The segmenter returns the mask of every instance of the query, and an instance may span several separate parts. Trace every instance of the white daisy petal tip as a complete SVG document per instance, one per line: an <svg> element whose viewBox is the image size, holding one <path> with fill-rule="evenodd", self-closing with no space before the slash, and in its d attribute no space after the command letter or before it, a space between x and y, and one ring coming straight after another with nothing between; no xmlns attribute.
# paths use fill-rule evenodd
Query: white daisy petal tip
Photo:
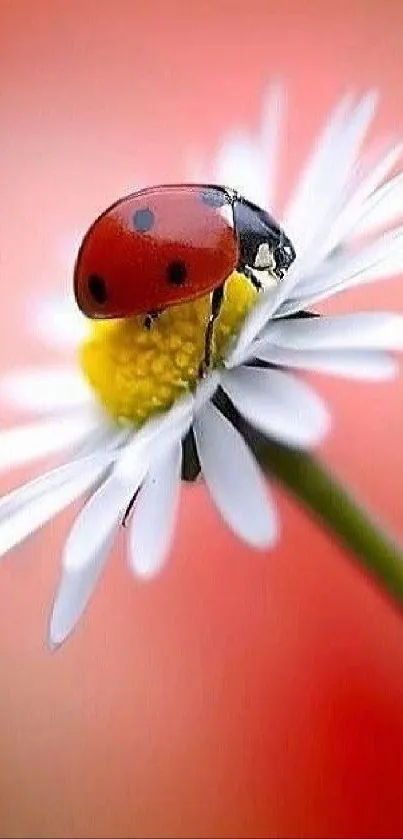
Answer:
<svg viewBox="0 0 403 839"><path fill-rule="evenodd" d="M196 444L203 474L212 499L224 521L235 534L250 546L260 549L268 549L276 543L278 536L277 512L265 479L256 461L244 440L228 419L223 416L217 407L209 403L199 413L195 420L194 427Z"/></svg>
<svg viewBox="0 0 403 839"><path fill-rule="evenodd" d="M266 347L268 351L272 347L301 351L321 350L325 352L333 350L403 350L403 315L385 312L358 312L332 316L326 315L319 317L287 319L280 319L270 323L255 346L259 348Z"/></svg>
<svg viewBox="0 0 403 839"><path fill-rule="evenodd" d="M52 612L50 617L48 633L48 645L53 650L57 649L73 632L81 619L95 591L98 582L100 578L111 550L114 537L114 532L110 530L101 543L96 545L94 550L88 550L86 562L78 564L64 562L60 582L54 600Z"/></svg>
<svg viewBox="0 0 403 839"><path fill-rule="evenodd" d="M48 622L47 641L47 647L50 653L54 654L61 649L64 643L71 635L74 631L75 625L71 624L71 626L64 620L62 615L59 612L59 608L55 605L49 620Z"/></svg>
<svg viewBox="0 0 403 839"><path fill-rule="evenodd" d="M216 165L214 173L214 180L238 191L247 199L260 203L264 197L262 194L261 171L260 161L256 161L259 154L259 149L255 138L242 128L238 128L228 137L223 142L218 152Z"/></svg>
<svg viewBox="0 0 403 839"><path fill-rule="evenodd" d="M54 601L48 625L47 643L49 651L53 653L60 649L64 642L72 632L78 619L75 606L74 600L76 600L75 593L72 593L71 574L69 576L69 581L67 581L67 573L65 570L62 575ZM73 610L71 600L74 603Z"/></svg>
<svg viewBox="0 0 403 839"><path fill-rule="evenodd" d="M386 381L394 378L398 375L399 367L397 360L390 357L387 353L378 351L342 350L290 350L275 346L270 347L266 346L260 349L256 346L256 357L279 367L305 370L320 373L334 375L364 381Z"/></svg>
<svg viewBox="0 0 403 839"><path fill-rule="evenodd" d="M79 580L79 575L75 572L69 574L65 571L62 576L57 594L55 598L52 611L49 622L47 643L50 651L54 652L59 649L72 633L81 618L86 604L82 604L82 599L77 583Z"/></svg>
<svg viewBox="0 0 403 839"><path fill-rule="evenodd" d="M265 369L253 367L241 367L234 371L227 371L222 378L222 386L241 415L253 426L268 437L291 447L301 449L312 449L321 443L330 429L330 414L325 404L312 388L301 379L291 373L275 369Z"/></svg>
<svg viewBox="0 0 403 839"><path fill-rule="evenodd" d="M63 640L60 641L52 640L51 634L51 630L49 628L47 639L47 648L49 652L49 653L53 654L57 652L61 647L63 643Z"/></svg>

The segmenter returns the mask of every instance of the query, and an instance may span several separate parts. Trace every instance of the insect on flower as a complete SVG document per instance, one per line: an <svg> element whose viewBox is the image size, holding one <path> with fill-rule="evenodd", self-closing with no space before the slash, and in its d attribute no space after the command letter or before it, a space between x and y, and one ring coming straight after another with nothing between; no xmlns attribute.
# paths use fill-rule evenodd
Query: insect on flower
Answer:
<svg viewBox="0 0 403 839"><path fill-rule="evenodd" d="M130 569L137 578L148 579L161 571L171 552L180 497L194 490L181 484L199 477L226 526L242 541L265 555L280 539L280 521L275 498L251 444L254 433L296 452L317 447L331 428L331 412L305 376L305 371L373 382L392 380L400 368L392 353L403 350L403 316L396 312L357 311L306 318L306 313L345 289L403 273L403 144L398 141L379 148L370 167L365 164L364 141L375 113L377 97L371 92L356 100L348 94L334 107L282 213L275 192L283 93L276 87L269 89L270 133L265 118L257 134L238 134L224 138L215 164L186 173L193 186L149 188L120 201L100 216L84 238L75 264L76 300L89 318L82 317L76 305L44 303L34 328L52 348L76 352L74 365L14 370L0 377L0 400L38 415L32 423L0 430L0 471L60 454L60 463L0 498L0 559L79 498L82 502L63 548L61 574L48 629L52 648L66 640L85 611L103 571L130 503L132 507L124 542ZM224 285L221 312L209 329L214 291ZM275 207L288 236L259 206ZM205 350L212 338L210 366L206 368ZM245 273L262 282L260 293ZM213 181L231 186L199 186Z"/></svg>
<svg viewBox="0 0 403 839"><path fill-rule="evenodd" d="M233 189L215 185L188 185L182 184L147 188L117 201L99 216L84 237L75 266L74 289L78 306L87 317L99 319L131 317L144 314L144 323L147 329L165 308L196 299L212 291L211 308L205 331L204 356L199 369L199 377L203 376L211 366L214 323L219 315L223 300L225 282L235 270L245 275L257 289L263 288L258 273L268 272L280 280L296 257L292 243L269 213L244 198Z"/></svg>

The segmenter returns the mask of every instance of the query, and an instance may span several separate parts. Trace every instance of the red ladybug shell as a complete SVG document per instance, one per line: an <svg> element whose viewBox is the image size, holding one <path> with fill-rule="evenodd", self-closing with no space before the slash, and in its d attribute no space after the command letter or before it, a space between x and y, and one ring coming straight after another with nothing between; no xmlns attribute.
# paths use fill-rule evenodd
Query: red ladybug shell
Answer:
<svg viewBox="0 0 403 839"><path fill-rule="evenodd" d="M231 198L223 188L180 185L150 188L143 190L117 202L102 214L89 229L80 248L75 269L74 284L75 295L79 307L89 318L119 318L159 311L165 308L206 294L224 282L238 263L238 244L234 229Z"/></svg>

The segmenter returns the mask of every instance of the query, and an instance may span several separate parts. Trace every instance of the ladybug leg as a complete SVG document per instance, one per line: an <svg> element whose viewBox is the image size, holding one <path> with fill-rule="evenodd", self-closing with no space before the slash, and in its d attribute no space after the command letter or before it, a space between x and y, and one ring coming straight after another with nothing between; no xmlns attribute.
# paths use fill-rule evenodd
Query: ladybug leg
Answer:
<svg viewBox="0 0 403 839"><path fill-rule="evenodd" d="M204 358L199 367L199 378L203 378L207 373L211 365L212 345L214 330L214 324L220 312L224 295L224 283L213 290L211 301L211 309L205 333L205 345Z"/></svg>
<svg viewBox="0 0 403 839"><path fill-rule="evenodd" d="M157 311L151 311L149 312L148 312L144 319L143 325L147 330L151 329L154 323L158 318L161 312Z"/></svg>
<svg viewBox="0 0 403 839"><path fill-rule="evenodd" d="M263 285L259 279L255 275L252 269L248 266L244 266L240 269L241 271L247 279L249 279L253 286L259 291L262 291Z"/></svg>
<svg viewBox="0 0 403 839"><path fill-rule="evenodd" d="M138 488L136 492L133 495L126 509L121 522L122 526L126 528L127 526L128 520L138 495L140 488Z"/></svg>

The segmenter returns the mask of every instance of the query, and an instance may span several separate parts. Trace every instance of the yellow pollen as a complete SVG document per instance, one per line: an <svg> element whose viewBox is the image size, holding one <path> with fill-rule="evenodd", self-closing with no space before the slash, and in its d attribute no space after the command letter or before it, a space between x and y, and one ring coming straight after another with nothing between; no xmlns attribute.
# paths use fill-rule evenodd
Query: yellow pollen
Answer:
<svg viewBox="0 0 403 839"><path fill-rule="evenodd" d="M168 409L178 397L195 388L200 363L203 359L205 330L210 312L211 299L209 294L196 300L170 308L163 312L148 331L144 325L144 316L118 320L91 321L90 332L80 347L80 361L84 375L107 413L121 423L139 425L152 415ZM247 313L255 302L257 292L249 280L239 273L233 273L225 285L223 305L219 316L215 323L213 347L213 362L216 367L222 362L229 340L239 329Z"/></svg>

